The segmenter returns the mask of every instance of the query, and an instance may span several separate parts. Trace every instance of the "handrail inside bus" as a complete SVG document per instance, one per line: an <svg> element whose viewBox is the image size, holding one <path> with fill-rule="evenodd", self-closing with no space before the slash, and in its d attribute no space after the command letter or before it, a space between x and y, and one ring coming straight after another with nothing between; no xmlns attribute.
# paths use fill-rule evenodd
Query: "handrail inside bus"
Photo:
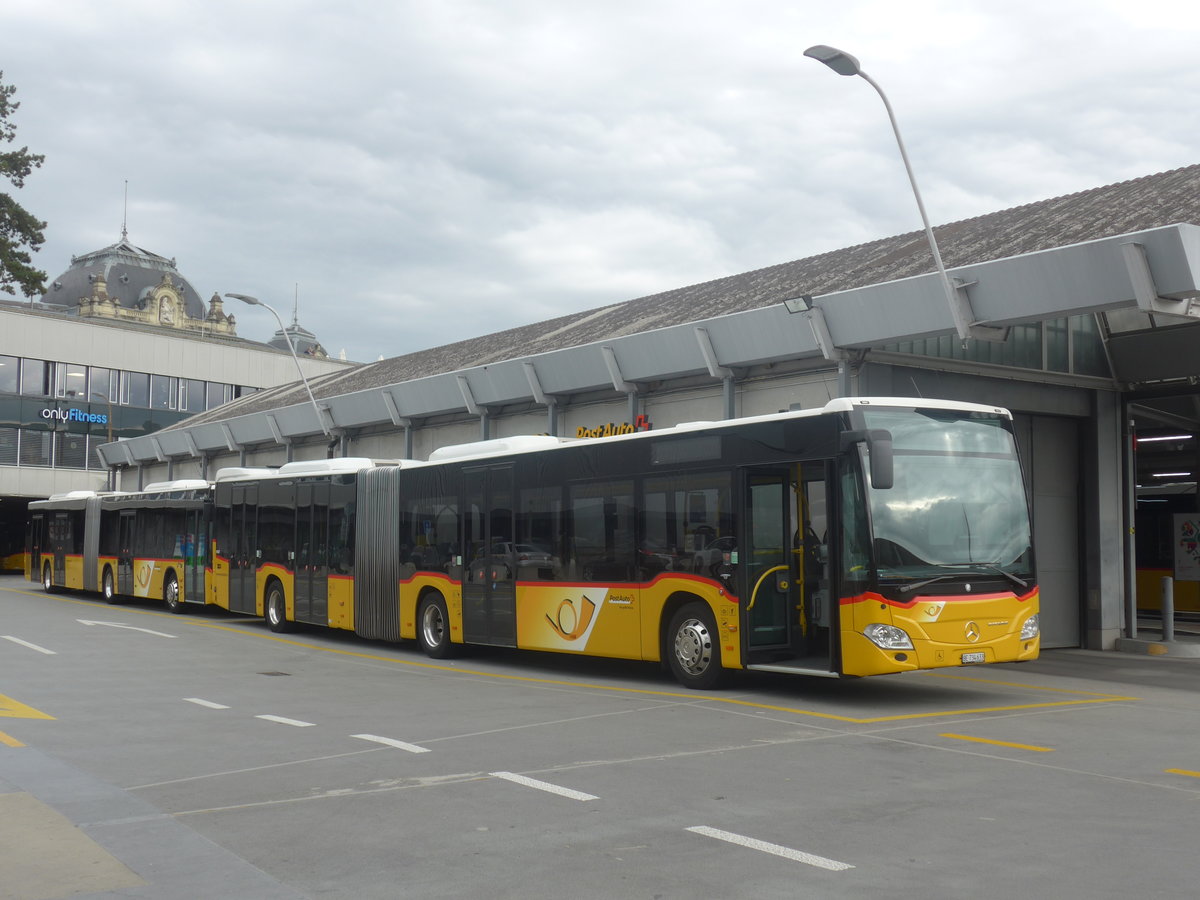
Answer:
<svg viewBox="0 0 1200 900"><path fill-rule="evenodd" d="M776 572L789 569L789 565L779 565L765 571L757 581L751 593L750 601L746 609L748 611L754 608L758 591L764 580L770 575Z"/></svg>

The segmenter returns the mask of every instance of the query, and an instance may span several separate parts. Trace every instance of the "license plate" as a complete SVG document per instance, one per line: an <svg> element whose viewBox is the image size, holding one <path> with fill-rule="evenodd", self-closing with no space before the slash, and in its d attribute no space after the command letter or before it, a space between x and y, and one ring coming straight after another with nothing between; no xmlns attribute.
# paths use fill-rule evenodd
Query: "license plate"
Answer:
<svg viewBox="0 0 1200 900"><path fill-rule="evenodd" d="M967 652L962 654L961 659L961 664L971 664L984 662L986 658L985 652Z"/></svg>

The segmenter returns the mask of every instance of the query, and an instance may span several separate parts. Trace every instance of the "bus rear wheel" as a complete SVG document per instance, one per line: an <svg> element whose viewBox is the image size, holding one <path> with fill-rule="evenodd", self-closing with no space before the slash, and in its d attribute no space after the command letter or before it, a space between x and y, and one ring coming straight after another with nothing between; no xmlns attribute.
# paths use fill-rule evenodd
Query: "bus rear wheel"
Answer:
<svg viewBox="0 0 1200 900"><path fill-rule="evenodd" d="M113 575L111 568L105 568L102 580L102 592L105 602L109 604L113 604L117 602Z"/></svg>
<svg viewBox="0 0 1200 900"><path fill-rule="evenodd" d="M184 611L183 604L181 600L178 580L174 574L168 574L164 583L163 592L163 596L164 602L168 611L174 614L180 614Z"/></svg>
<svg viewBox="0 0 1200 900"><path fill-rule="evenodd" d="M288 621L286 614L286 602L282 586L277 582L272 582L268 588L264 606L264 616L269 627L273 632L280 633L289 632L292 628L292 623Z"/></svg>
<svg viewBox="0 0 1200 900"><path fill-rule="evenodd" d="M442 659L450 658L456 654L457 647L451 642L447 608L443 596L439 593L433 593L422 600L418 612L418 621L417 638L423 650L429 658Z"/></svg>
<svg viewBox="0 0 1200 900"><path fill-rule="evenodd" d="M43 590L47 593L52 593L56 590L53 581L51 565L48 562L44 564L42 572L42 584Z"/></svg>
<svg viewBox="0 0 1200 900"><path fill-rule="evenodd" d="M716 624L711 611L705 603L691 602L681 607L671 618L667 636L667 651L670 667L676 679L686 687L703 690L715 688L723 679L726 672L722 669L719 639Z"/></svg>

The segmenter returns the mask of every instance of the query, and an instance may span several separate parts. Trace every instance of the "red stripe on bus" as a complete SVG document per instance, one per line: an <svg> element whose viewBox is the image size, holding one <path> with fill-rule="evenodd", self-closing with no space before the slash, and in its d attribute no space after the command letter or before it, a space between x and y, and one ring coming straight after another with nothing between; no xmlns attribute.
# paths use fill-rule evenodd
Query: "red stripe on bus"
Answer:
<svg viewBox="0 0 1200 900"><path fill-rule="evenodd" d="M991 592L984 594L939 595L920 595L910 600L902 602L888 599L875 592L868 592L858 595L840 598L839 604L845 606L866 602L875 602L902 609L911 609L919 603L930 602L962 602L986 600L1013 599L1021 603L1028 602L1039 593L1036 586L1023 596L1001 592Z"/></svg>

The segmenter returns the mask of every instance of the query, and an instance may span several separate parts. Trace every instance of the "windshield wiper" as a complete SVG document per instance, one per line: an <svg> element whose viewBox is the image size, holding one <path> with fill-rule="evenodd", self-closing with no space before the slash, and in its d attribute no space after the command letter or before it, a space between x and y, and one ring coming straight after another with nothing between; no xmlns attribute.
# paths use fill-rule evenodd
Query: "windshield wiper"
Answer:
<svg viewBox="0 0 1200 900"><path fill-rule="evenodd" d="M981 565L1003 576L1022 589L1027 589L1029 586L1027 582L1014 574L1003 569L998 565L994 563L986 563Z"/></svg>
<svg viewBox="0 0 1200 900"><path fill-rule="evenodd" d="M978 574L984 574L979 572L961 571L962 572L944 573L904 585L898 588L900 593L907 593L936 582L956 578L960 578L965 575ZM970 567L987 569L1004 577L1017 586L1023 589L1028 588L1028 583L1017 576L1001 568L996 563L978 563L976 564L962 564L962 568ZM953 568L955 567L944 563L943 568Z"/></svg>
<svg viewBox="0 0 1200 900"><path fill-rule="evenodd" d="M903 585L898 588L900 593L907 593L936 582L961 577L963 573L944 573L921 580Z"/></svg>

